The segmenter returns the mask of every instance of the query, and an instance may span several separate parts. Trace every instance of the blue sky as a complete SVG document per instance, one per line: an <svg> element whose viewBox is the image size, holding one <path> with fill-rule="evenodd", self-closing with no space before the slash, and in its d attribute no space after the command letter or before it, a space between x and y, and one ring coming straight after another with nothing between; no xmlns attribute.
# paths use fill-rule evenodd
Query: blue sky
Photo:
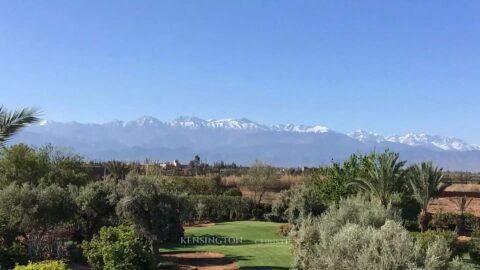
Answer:
<svg viewBox="0 0 480 270"><path fill-rule="evenodd" d="M480 1L257 1L0 1L0 103L10 108L32 106L41 108L45 118L59 121L104 122L114 119L130 120L143 115L150 115L169 121L181 115L193 115L204 118L245 117L264 124L287 123L321 124L342 132L349 132L359 128L386 134L402 134L410 131L461 137L472 143L480 143L480 8Z"/></svg>

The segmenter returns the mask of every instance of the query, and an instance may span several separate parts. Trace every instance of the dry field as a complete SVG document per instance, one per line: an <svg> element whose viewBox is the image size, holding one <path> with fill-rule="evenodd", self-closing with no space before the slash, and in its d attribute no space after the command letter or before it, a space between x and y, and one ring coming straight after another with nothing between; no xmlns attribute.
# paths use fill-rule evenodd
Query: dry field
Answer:
<svg viewBox="0 0 480 270"><path fill-rule="evenodd" d="M474 197L468 208L467 207L466 212L470 213L480 218L480 184L454 184L446 189L444 196L450 196L448 197L443 197L436 199L429 205L428 210L429 212L434 213L442 211L443 212L448 212L457 213L458 211L457 207L451 196L461 196Z"/></svg>

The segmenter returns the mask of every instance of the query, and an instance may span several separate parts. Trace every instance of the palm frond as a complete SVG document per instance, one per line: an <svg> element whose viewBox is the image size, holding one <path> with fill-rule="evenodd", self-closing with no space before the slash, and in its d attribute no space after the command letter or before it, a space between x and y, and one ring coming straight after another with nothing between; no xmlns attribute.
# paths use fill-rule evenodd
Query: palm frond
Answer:
<svg viewBox="0 0 480 270"><path fill-rule="evenodd" d="M12 111L8 111L7 109L0 105L0 144L3 145L8 139L22 128L39 121L38 115L39 111L36 109L24 109Z"/></svg>

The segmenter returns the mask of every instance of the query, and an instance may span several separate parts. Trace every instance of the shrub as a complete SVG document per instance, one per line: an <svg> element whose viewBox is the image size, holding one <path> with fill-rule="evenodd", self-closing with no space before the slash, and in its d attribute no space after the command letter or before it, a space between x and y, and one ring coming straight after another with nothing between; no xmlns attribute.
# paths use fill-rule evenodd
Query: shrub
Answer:
<svg viewBox="0 0 480 270"><path fill-rule="evenodd" d="M310 185L299 185L281 192L273 204L272 211L282 221L287 221L293 224L298 220L309 215L317 216L324 212L326 208L324 204L320 200L316 190Z"/></svg>
<svg viewBox="0 0 480 270"><path fill-rule="evenodd" d="M243 220L250 219L252 216L252 212L254 208L254 203L251 199L242 197L234 196L225 196L203 195L197 195L195 196L189 196L188 199L190 207L195 212L194 216L198 216L199 213L196 213L196 206L201 203L205 206L201 208L203 212L202 214L203 218L213 221L220 221Z"/></svg>
<svg viewBox="0 0 480 270"><path fill-rule="evenodd" d="M454 213L436 212L438 213L433 214L432 219L430 223L430 227L434 229L451 230L455 230L457 223L459 215ZM464 213L465 225L465 229L472 231L477 227L479 223L479 219L471 213Z"/></svg>
<svg viewBox="0 0 480 270"><path fill-rule="evenodd" d="M147 247L146 243L139 238L131 227L122 225L117 227L104 227L100 230L99 235L95 235L90 242L84 241L83 246L84 254L93 270L135 270L150 269L152 260L151 255Z"/></svg>
<svg viewBox="0 0 480 270"><path fill-rule="evenodd" d="M22 266L18 265L13 269L16 270L65 270L67 269L63 261L45 261L36 263L29 262L28 265Z"/></svg>
<svg viewBox="0 0 480 270"><path fill-rule="evenodd" d="M17 264L26 264L28 261L28 257L26 248L18 244L14 244L10 247L0 246L0 269L11 269Z"/></svg>
<svg viewBox="0 0 480 270"><path fill-rule="evenodd" d="M231 188L227 190L222 194L225 196L241 196L243 195L241 191L237 188Z"/></svg>
<svg viewBox="0 0 480 270"><path fill-rule="evenodd" d="M480 262L480 228L478 228L472 233L471 237L472 236L470 243L469 252L470 256L474 261L479 262Z"/></svg>
<svg viewBox="0 0 480 270"><path fill-rule="evenodd" d="M422 250L426 251L429 245L430 246L431 245L440 238L446 239L445 240L450 250L455 251L456 249L457 235L456 233L452 231L440 230L429 230L424 232L416 234L415 238L416 242L416 243Z"/></svg>
<svg viewBox="0 0 480 270"><path fill-rule="evenodd" d="M327 270L348 269L378 269L382 270L397 269L433 269L437 270L450 269L465 269L458 261L450 262L451 251L449 250L447 241L442 237L438 238L424 250L414 242L410 234L401 224L397 215L390 207L385 208L374 202L358 196L357 197L341 200L338 206L333 206L320 217L310 217L304 218L296 225L292 229L290 236L296 269L323 269Z"/></svg>
<svg viewBox="0 0 480 270"><path fill-rule="evenodd" d="M434 229L450 230L454 230L455 229L457 216L453 213L438 212L434 214L433 213L432 219L430 223L430 227Z"/></svg>

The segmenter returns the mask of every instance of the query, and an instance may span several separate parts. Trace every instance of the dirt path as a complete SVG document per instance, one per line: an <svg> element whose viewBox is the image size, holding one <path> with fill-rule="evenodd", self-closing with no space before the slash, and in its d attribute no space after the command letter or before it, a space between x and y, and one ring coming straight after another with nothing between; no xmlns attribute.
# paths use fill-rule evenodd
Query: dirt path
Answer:
<svg viewBox="0 0 480 270"><path fill-rule="evenodd" d="M176 252L174 253L164 253L161 255L162 259L166 259L173 262L179 264L177 269L184 270L238 270L239 266L234 262L224 256L223 254L210 252Z"/></svg>

